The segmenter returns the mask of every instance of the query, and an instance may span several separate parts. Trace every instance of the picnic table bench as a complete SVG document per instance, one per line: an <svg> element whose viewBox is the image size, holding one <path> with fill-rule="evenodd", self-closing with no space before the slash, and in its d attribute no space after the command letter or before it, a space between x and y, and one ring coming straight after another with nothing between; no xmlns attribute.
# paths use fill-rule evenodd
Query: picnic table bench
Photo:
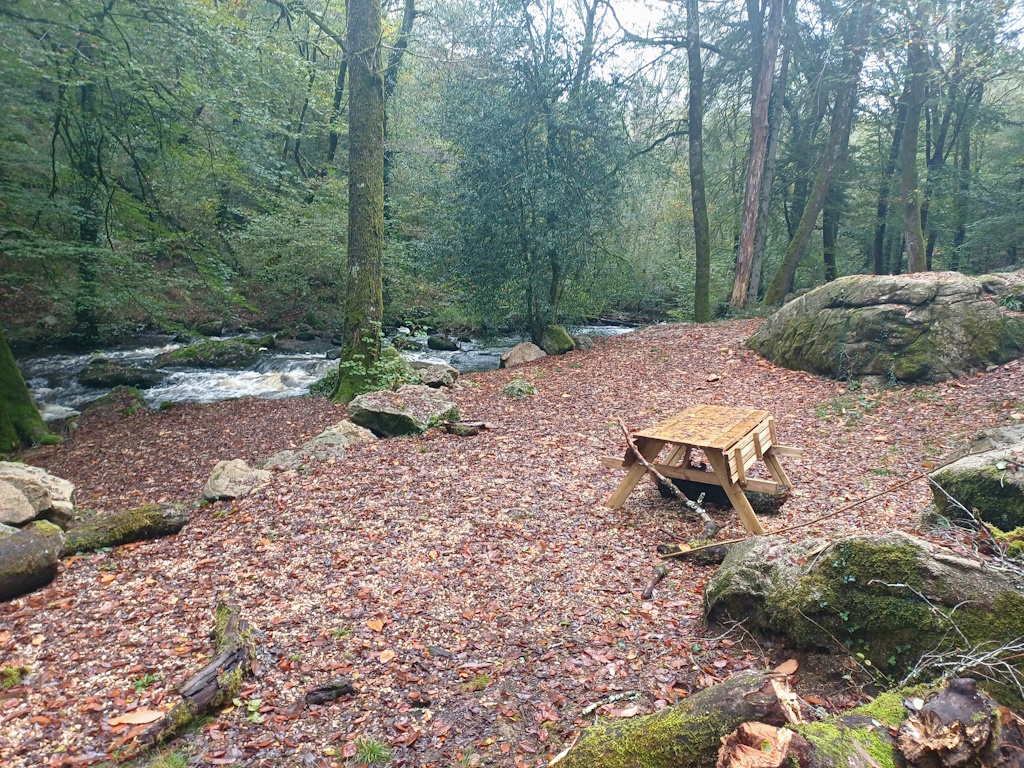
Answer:
<svg viewBox="0 0 1024 768"><path fill-rule="evenodd" d="M803 455L803 449L778 444L774 417L768 411L708 405L695 405L651 427L634 433L636 449L663 477L722 486L747 531L757 534L765 533L743 491L747 490L776 494L793 487L778 457ZM611 468L627 468L627 473L604 505L613 509L620 508L648 470L628 448L623 459L603 456L602 463ZM702 451L711 466L711 471L692 468L690 461L694 448ZM758 459L763 462L772 481L751 477L747 473ZM667 445L670 449L664 461L657 464L658 456Z"/></svg>

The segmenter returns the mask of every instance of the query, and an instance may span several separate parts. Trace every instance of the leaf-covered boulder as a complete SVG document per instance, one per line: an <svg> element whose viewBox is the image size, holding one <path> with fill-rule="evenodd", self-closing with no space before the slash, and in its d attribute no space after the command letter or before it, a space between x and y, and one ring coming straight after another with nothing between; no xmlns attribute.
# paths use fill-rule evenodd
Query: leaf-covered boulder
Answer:
<svg viewBox="0 0 1024 768"><path fill-rule="evenodd" d="M1016 279L1012 276L987 276L976 278L949 272L920 275L882 276L853 275L834 280L786 304L762 324L749 343L749 347L767 359L785 367L843 379L876 375L894 381L939 381L992 364L1001 364L1024 355L1024 315L1002 308L995 286Z"/></svg>
<svg viewBox="0 0 1024 768"><path fill-rule="evenodd" d="M499 368L506 368L533 362L547 356L546 352L538 346L529 342L525 342L517 345L500 356Z"/></svg>
<svg viewBox="0 0 1024 768"><path fill-rule="evenodd" d="M203 499L207 501L227 500L247 496L260 487L270 482L272 475L268 470L250 468L242 458L228 461L221 461L216 464L202 492Z"/></svg>
<svg viewBox="0 0 1024 768"><path fill-rule="evenodd" d="M157 368L172 367L191 367L237 369L243 369L255 364L260 358L262 349L274 347L274 336L268 336L260 339L241 338L222 340L207 339L160 355L156 358L155 364Z"/></svg>
<svg viewBox="0 0 1024 768"><path fill-rule="evenodd" d="M64 535L60 528L47 521L36 521L8 538L0 539L0 601L6 601L48 584L56 575L58 561L64 546Z"/></svg>
<svg viewBox="0 0 1024 768"><path fill-rule="evenodd" d="M315 437L301 445L298 449L281 451L268 458L261 466L265 469L276 467L293 468L299 466L312 458L323 460L342 456L349 447L378 439L371 431L348 420L344 420L329 427Z"/></svg>
<svg viewBox="0 0 1024 768"><path fill-rule="evenodd" d="M572 337L562 325L547 325L543 332L540 347L549 355L561 355L573 350L576 348L576 344Z"/></svg>
<svg viewBox="0 0 1024 768"><path fill-rule="evenodd" d="M731 547L724 561L704 589L704 613L710 621L738 620L750 631L782 636L798 647L832 649L841 646L861 654L886 674L901 674L913 666L925 652L969 644L996 646L1024 637L1024 597L1010 573L994 569L977 560L963 558L907 534L895 532L877 536L852 536L832 541L809 539L793 543L777 537L755 536ZM960 632L949 623L951 616Z"/></svg>
<svg viewBox="0 0 1024 768"><path fill-rule="evenodd" d="M92 358L79 375L79 383L86 387L95 388L112 388L118 386L127 386L142 389L153 387L163 378L163 374L150 367L138 367L122 361L112 360L101 356Z"/></svg>
<svg viewBox="0 0 1024 768"><path fill-rule="evenodd" d="M367 428L379 437L391 437L423 433L429 428L443 421L459 421L458 406L439 390L423 385L405 385L396 392L386 391L370 392L354 398L348 405L350 419L357 425Z"/></svg>

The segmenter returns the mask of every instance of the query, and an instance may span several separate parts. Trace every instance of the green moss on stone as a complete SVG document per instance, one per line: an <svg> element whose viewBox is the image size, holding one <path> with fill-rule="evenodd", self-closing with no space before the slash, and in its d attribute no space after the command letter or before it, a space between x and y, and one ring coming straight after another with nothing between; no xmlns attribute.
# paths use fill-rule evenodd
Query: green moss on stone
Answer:
<svg viewBox="0 0 1024 768"><path fill-rule="evenodd" d="M892 741L887 732L873 725L870 718L855 718L850 717L826 722L818 722L789 727L813 742L816 755L836 768L847 768L851 765L857 765L863 762L854 744L854 739L866 751L880 768L898 768Z"/></svg>

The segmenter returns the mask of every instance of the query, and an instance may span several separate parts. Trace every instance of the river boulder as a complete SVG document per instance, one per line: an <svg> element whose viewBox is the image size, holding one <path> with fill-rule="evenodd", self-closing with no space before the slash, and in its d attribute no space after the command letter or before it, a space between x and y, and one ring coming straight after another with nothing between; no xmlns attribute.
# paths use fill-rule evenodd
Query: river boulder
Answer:
<svg viewBox="0 0 1024 768"><path fill-rule="evenodd" d="M506 368L533 362L547 356L546 352L538 346L529 342L525 342L517 345L500 356L499 368Z"/></svg>
<svg viewBox="0 0 1024 768"><path fill-rule="evenodd" d="M60 528L47 521L37 521L9 537L0 540L0 602L9 600L43 586L53 580L57 572L57 564L64 547L64 535Z"/></svg>
<svg viewBox="0 0 1024 768"><path fill-rule="evenodd" d="M1024 315L1004 307L1023 273L972 277L952 272L891 276L848 276L832 281L788 303L763 323L748 343L751 349L781 366L843 379L875 375L893 381L938 381L993 364L1001 364L1024 355Z"/></svg>
<svg viewBox="0 0 1024 768"><path fill-rule="evenodd" d="M420 434L443 421L459 421L458 406L439 390L423 385L405 385L395 392L387 391L376 391L357 396L348 404L349 416L354 423L368 429L380 437L394 437L403 435Z"/></svg>
<svg viewBox="0 0 1024 768"><path fill-rule="evenodd" d="M458 342L444 335L438 334L434 334L427 337L427 347L432 350L441 351L457 351L460 349Z"/></svg>
<svg viewBox="0 0 1024 768"><path fill-rule="evenodd" d="M540 347L549 355L561 355L573 350L576 348L576 344L572 337L562 325L547 325L543 332Z"/></svg>
<svg viewBox="0 0 1024 768"><path fill-rule="evenodd" d="M260 358L262 350L275 346L274 336L267 336L259 339L241 338L222 340L208 339L159 355L155 362L157 368L172 367L194 367L236 369L243 369L255 364Z"/></svg>
<svg viewBox="0 0 1024 768"><path fill-rule="evenodd" d="M118 386L127 386L145 389L155 386L163 378L163 374L151 367L140 367L99 356L92 358L79 375L78 380L83 386L93 388L112 388Z"/></svg>
<svg viewBox="0 0 1024 768"><path fill-rule="evenodd" d="M246 496L250 494L260 487L270 482L272 476L271 472L261 469L252 469L242 458L228 461L221 461L216 464L202 492L202 496L205 501L229 500Z"/></svg>
<svg viewBox="0 0 1024 768"><path fill-rule="evenodd" d="M773 536L753 536L731 547L727 556L704 589L704 612L707 619L718 623L727 619L743 621L746 630L778 636L801 648L851 651L862 655L886 675L901 675L913 667L923 653L969 643L997 645L1024 637L1024 597L1013 575L903 533L896 532L875 536L852 536L830 541L809 538L795 543ZM959 632L949 623L952 614Z"/></svg>
<svg viewBox="0 0 1024 768"><path fill-rule="evenodd" d="M459 375L459 371L452 366L445 364L433 364L419 371L420 380L422 384L433 388L448 387L452 387Z"/></svg>

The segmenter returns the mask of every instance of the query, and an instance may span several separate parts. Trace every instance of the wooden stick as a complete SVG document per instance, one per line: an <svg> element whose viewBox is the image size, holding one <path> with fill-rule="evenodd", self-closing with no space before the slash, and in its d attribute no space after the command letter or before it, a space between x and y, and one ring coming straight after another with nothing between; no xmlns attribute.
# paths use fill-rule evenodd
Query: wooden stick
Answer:
<svg viewBox="0 0 1024 768"><path fill-rule="evenodd" d="M835 511L803 523L783 528L776 531L769 531L765 535L777 535L804 528L834 517L867 502L892 492L923 478L927 477L929 473L920 473L908 479L887 488L877 493L847 505ZM681 552L659 555L665 558L671 558L687 556L695 552L713 547L735 544L744 541L746 537L742 537L713 543L691 548Z"/></svg>
<svg viewBox="0 0 1024 768"><path fill-rule="evenodd" d="M700 538L705 539L711 539L721 528L710 517L704 508L699 504L691 500L677 488L673 482L668 479L657 470L652 463L645 458L637 447L623 420L619 419L619 423L629 447L635 456L649 472L653 474L658 481L666 486L675 497L680 500L706 523Z"/></svg>

